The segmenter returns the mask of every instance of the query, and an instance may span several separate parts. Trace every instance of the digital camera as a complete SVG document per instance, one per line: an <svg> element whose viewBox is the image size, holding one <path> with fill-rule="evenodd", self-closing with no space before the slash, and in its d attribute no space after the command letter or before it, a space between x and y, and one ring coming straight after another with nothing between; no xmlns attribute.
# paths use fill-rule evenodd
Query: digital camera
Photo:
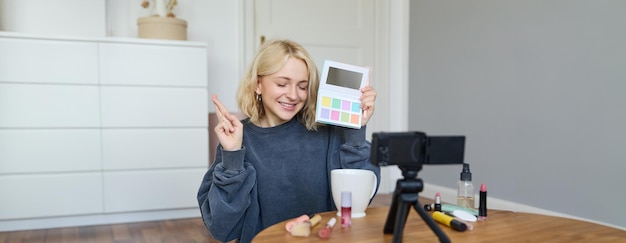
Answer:
<svg viewBox="0 0 626 243"><path fill-rule="evenodd" d="M427 136L424 132L395 132L387 133L385 132L373 133L372 137L371 162L376 165L382 166L393 165L397 165L400 167L414 167L421 168L421 164L460 164L464 163L465 136Z"/></svg>

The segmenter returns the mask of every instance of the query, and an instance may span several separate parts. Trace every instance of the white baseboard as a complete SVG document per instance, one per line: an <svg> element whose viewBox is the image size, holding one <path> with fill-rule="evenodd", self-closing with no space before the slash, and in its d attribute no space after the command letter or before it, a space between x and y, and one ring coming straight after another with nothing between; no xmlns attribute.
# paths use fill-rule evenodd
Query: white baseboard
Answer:
<svg viewBox="0 0 626 243"><path fill-rule="evenodd" d="M622 230L626 230L626 228L597 221L552 211L527 205L500 199L489 196L488 199L488 209L506 210L516 212L532 213L580 220L615 228ZM456 189L424 183L424 190L420 193L420 197L432 198L434 199L436 192L440 193L442 202L445 202L455 204L456 202L457 193ZM477 194L474 198L478 198Z"/></svg>
<svg viewBox="0 0 626 243"><path fill-rule="evenodd" d="M99 225L151 221L200 217L200 210L197 208L189 208L187 209L163 210L125 213L105 214L58 217L10 220L0 220L0 232L11 231L44 229L64 227Z"/></svg>

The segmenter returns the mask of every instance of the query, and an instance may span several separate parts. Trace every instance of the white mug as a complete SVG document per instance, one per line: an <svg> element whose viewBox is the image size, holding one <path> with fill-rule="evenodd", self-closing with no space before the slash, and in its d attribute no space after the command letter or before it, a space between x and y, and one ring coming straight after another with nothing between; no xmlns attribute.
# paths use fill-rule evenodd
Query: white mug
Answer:
<svg viewBox="0 0 626 243"><path fill-rule="evenodd" d="M331 187L333 200L338 210L337 215L341 217L341 191L350 191L352 196L351 205L351 217L354 218L364 217L366 215L365 211L376 191L377 179L376 175L371 170L357 169L335 169L331 171Z"/></svg>

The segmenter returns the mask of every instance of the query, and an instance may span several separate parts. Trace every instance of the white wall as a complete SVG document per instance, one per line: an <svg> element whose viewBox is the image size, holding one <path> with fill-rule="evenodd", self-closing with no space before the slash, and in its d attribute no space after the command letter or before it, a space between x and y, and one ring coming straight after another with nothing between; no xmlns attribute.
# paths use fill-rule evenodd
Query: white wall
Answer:
<svg viewBox="0 0 626 243"><path fill-rule="evenodd" d="M241 15L243 11L242 1L198 0L179 0L174 12L178 18L186 20L188 25L187 35L189 41L200 41L208 43L208 85L209 93L218 94L226 106L232 110L236 110L237 106L234 96L240 76L240 64L243 58L241 32ZM141 7L141 0L107 0L108 8L107 12L108 24L107 36L116 37L137 37L137 18L149 15L149 10ZM213 107L210 103L210 110L213 111Z"/></svg>
<svg viewBox="0 0 626 243"><path fill-rule="evenodd" d="M59 0L52 1L41 0L0 0L0 31L5 31L41 35L93 37L137 38L137 18L149 15L150 11L141 7L141 0ZM222 94L221 99L229 109L237 109L236 102L234 96L241 72L240 68L243 56L243 46L241 34L242 27L243 1L197 0L181 0L174 11L178 18L188 21L188 40L208 43L208 58L209 62L208 87L210 93Z"/></svg>
<svg viewBox="0 0 626 243"><path fill-rule="evenodd" d="M409 128L434 135L459 134L467 136L466 161L470 163L475 185L486 182L490 197L502 199L626 228L626 198L623 187L626 168L626 95L626 1L547 0L507 1L495 0L465 1L444 0L436 1L411 1ZM433 166L424 166L421 176L427 183L454 188L462 166Z"/></svg>
<svg viewBox="0 0 626 243"><path fill-rule="evenodd" d="M40 0L0 0L0 30L5 31L35 34L72 36L103 37L105 34L105 1L101 0L56 0L52 1Z"/></svg>
<svg viewBox="0 0 626 243"><path fill-rule="evenodd" d="M174 12L177 17L187 21L187 40L192 41L202 41L208 43L209 66L208 83L209 93L221 94L220 98L229 109L236 110L237 106L234 95L239 81L240 73L239 69L243 58L241 51L243 44L242 38L240 34L241 16L243 9L241 1L197 0L181 0ZM141 8L141 0L108 0L109 9L107 14L109 18L109 25L108 36L119 37L137 37L137 18L147 15L149 10ZM214 110L211 104L209 110Z"/></svg>

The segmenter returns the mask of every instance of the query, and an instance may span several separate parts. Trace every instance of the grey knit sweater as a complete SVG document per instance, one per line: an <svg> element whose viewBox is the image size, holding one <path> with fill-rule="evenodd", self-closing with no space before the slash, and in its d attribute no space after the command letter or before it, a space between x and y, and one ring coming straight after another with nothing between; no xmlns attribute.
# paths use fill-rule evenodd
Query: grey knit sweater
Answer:
<svg viewBox="0 0 626 243"><path fill-rule="evenodd" d="M365 138L365 127L358 129L343 128L334 126L320 126L317 131L308 131L305 126L295 119L275 127L263 128L254 125L247 119L241 121L244 125L243 148L238 151L224 151L218 146L215 160L202 180L197 197L204 222L214 238L223 241L238 239L242 242L250 242L258 232L276 223L305 214L336 210L332 199L330 187L330 170L338 168L358 168L372 170L380 181L380 168L369 163L371 145Z"/></svg>

